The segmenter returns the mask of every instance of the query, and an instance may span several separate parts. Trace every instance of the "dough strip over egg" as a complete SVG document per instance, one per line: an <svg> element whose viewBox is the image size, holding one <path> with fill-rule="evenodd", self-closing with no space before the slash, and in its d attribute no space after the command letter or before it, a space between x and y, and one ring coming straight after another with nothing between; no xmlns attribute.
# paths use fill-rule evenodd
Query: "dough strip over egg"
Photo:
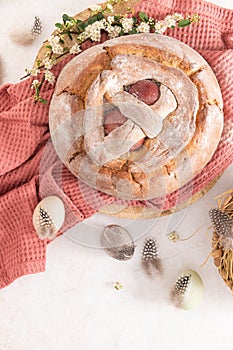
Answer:
<svg viewBox="0 0 233 350"><path fill-rule="evenodd" d="M161 146L164 153L168 148L169 150L166 155L173 157L189 142L195 130L195 121L199 105L197 88L181 69L165 66L148 58L132 55L125 55L121 54L114 57L111 63L111 70L106 70L99 74L88 90L86 101L86 108L84 120L84 138L86 151L96 165L101 166L110 161L118 158L129 152L132 146L146 136L151 139L155 139L151 148L143 159L139 162L139 166L147 168L154 165L158 160L161 153ZM151 106L147 105L128 92L123 87L131 85L138 81L144 79L153 79L157 81L161 84L162 97ZM106 136L104 132L104 97L108 94L110 102L118 108L125 117L130 118L127 122ZM164 106L168 100L167 107L162 107ZM143 69L138 69L138 67L143 67ZM170 133L174 136L169 137Z"/></svg>

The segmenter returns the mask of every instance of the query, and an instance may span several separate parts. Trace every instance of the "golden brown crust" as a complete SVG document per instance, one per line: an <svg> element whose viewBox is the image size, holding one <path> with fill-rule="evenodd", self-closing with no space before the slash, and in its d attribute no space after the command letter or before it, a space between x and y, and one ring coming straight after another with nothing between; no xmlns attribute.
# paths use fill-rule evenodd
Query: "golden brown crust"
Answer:
<svg viewBox="0 0 233 350"><path fill-rule="evenodd" d="M183 202L168 210L162 210L155 207L154 208L150 208L146 206L142 206L124 205L110 204L105 206L100 209L100 213L111 216L122 218L135 220L136 219L150 219L163 216L170 215L179 211L189 206L194 203L205 195L216 183L221 175L212 181L204 188Z"/></svg>
<svg viewBox="0 0 233 350"><path fill-rule="evenodd" d="M220 139L223 125L222 102L221 94L216 78L207 63L193 50L177 40L155 34L140 34L112 40L87 50L67 64L59 77L50 108L50 126L53 142L62 160L72 173L91 186L117 197L128 199L143 199L152 198L166 194L176 190L189 181L202 170L213 154ZM105 150L95 148L92 154L93 144L108 147L103 138L101 120L103 125L101 96L109 99L115 84L106 90L107 80L100 73L105 72L117 75L121 65L127 67L127 62L123 61L127 58L135 62L135 56L142 66L142 72L159 69L156 76L168 76L171 81L167 83L170 89L175 96L178 104L177 108L164 119L162 131L155 138L148 137L144 148L137 152L128 152L121 156L114 158L109 157ZM179 82L183 84L183 94L187 99L182 110L182 95L174 82L173 74ZM135 68L129 73L125 67L120 73L128 75L129 80L135 73L135 78L140 75ZM74 132L67 130L67 126L72 128L72 124L75 130L82 126L87 128L75 137ZM65 130L68 141L61 151L61 136ZM188 118L186 113L187 105L194 110ZM171 131L180 132L176 141L171 135ZM92 111L88 114L91 106ZM99 119L95 116L99 114Z"/></svg>
<svg viewBox="0 0 233 350"><path fill-rule="evenodd" d="M105 49L111 59L120 54L124 54L135 55L150 58L148 59L154 60L160 63L164 63L171 66L175 67L179 67L179 65L182 61L181 59L177 57L173 54L156 48L145 45L120 44L115 46L107 46L107 42L105 48Z"/></svg>
<svg viewBox="0 0 233 350"><path fill-rule="evenodd" d="M75 95L83 101L85 101L85 98L87 91L98 75L104 70L109 68L111 60L110 59L106 52L101 52L100 54L94 57L90 61L86 67L85 67L79 72L77 81L74 77L76 76L76 68L75 66L68 70L66 74L63 79L59 79L57 85L57 93L58 95L64 92L67 92L72 95Z"/></svg>

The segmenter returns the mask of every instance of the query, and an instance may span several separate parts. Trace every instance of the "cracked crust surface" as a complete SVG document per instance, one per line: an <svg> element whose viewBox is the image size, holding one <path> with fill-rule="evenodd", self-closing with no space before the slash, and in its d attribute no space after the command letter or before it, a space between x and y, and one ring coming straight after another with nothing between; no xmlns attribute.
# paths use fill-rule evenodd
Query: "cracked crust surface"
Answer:
<svg viewBox="0 0 233 350"><path fill-rule="evenodd" d="M216 149L221 136L223 125L222 98L216 77L207 63L197 52L181 42L163 35L147 34L139 34L110 40L100 45L88 49L70 61L60 73L51 103L49 116L52 141L58 154L63 162L73 174L89 185L101 191L123 199L147 199L163 196L180 188L200 172L210 159ZM154 79L160 83L163 91L169 91L162 101L169 101L168 106L159 110L167 111L158 122L158 131L155 132L156 126L152 119L156 106L149 106L138 103L140 114L136 116L135 103L132 102L132 95L128 96L123 87L143 79ZM108 135L104 135L103 118L105 104L115 104L127 114L129 122ZM146 137L142 148L136 151L130 151L131 144L141 138L143 133ZM149 107L152 112L148 112Z"/></svg>

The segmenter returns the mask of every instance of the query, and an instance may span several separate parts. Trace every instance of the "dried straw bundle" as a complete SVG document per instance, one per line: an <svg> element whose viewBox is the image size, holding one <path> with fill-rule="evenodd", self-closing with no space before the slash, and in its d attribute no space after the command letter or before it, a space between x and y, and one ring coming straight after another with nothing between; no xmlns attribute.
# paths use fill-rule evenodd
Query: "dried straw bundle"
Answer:
<svg viewBox="0 0 233 350"><path fill-rule="evenodd" d="M212 239L212 255L214 259L215 264L218 269L219 273L228 287L233 291L233 248L228 244L224 244L226 243L225 238L233 240L233 236L223 237L216 227L214 227ZM233 189L221 194L217 197L218 201L218 208L225 214L227 214L233 221Z"/></svg>

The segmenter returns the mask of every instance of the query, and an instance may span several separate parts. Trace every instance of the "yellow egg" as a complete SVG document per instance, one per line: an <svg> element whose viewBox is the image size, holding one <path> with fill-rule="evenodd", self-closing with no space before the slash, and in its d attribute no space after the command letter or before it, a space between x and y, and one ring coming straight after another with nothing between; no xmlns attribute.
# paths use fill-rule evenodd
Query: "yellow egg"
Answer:
<svg viewBox="0 0 233 350"><path fill-rule="evenodd" d="M186 270L178 276L172 290L171 294L171 298L175 305L185 310L190 310L196 307L201 301L203 296L204 288L203 282L200 276L196 271L192 270Z"/></svg>

